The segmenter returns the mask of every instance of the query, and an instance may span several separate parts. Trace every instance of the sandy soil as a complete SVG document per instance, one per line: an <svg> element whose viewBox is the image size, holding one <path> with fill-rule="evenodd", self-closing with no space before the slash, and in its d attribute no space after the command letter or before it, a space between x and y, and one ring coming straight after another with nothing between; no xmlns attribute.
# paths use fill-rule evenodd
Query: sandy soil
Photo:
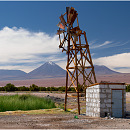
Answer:
<svg viewBox="0 0 130 130"><path fill-rule="evenodd" d="M73 113L76 107L76 99L73 97L69 97L68 100L68 106L71 111L72 112L64 112L62 111L64 110L60 109L55 113L50 110L47 111L49 112L40 113L32 111L31 113L27 112L22 113L22 112L15 113L11 112L5 112L4 114L0 113L0 129L109 129L129 129L130 127L130 116L128 116L125 118L116 118L112 119L102 118L96 118L88 117L84 114L85 110L83 109L82 108L81 115L78 115L78 119L75 119L74 116L78 114ZM64 101L64 93L33 93L31 94L39 96L41 97L49 95L52 98L58 103L63 103ZM127 93L126 95L127 101L126 99L127 105L127 111L129 111L130 113L130 93ZM80 100L81 104L81 108L85 107L85 102L82 97ZM4 93L7 94L16 94L14 93ZM0 93L1 96L3 94L1 93ZM40 110L43 111L45 110Z"/></svg>
<svg viewBox="0 0 130 130"><path fill-rule="evenodd" d="M31 115L27 115L23 114L21 115L8 115L0 116L0 128L3 129L40 129L92 129L90 128L98 129L96 128L105 129L114 129L118 128L119 129L123 129L130 128L130 119L120 119L122 118L114 119L97 118L93 118L87 117L83 115L78 116L79 119L75 119L74 116L76 115L72 114L45 114Z"/></svg>
<svg viewBox="0 0 130 130"><path fill-rule="evenodd" d="M25 86L27 87L33 84L35 84L39 86L40 88L40 86L45 87L50 87L54 86L57 87L61 86L65 86L65 81L66 81L65 77L61 77L57 78L53 78L43 79L38 79L22 80L12 80L4 81L0 81L0 86L4 86L8 83L11 83L15 85L16 86ZM95 76L97 77L97 82L104 81L118 82L122 82L129 83L130 85L130 74L128 73L129 74L125 73L127 74L121 74L105 75L99 75Z"/></svg>

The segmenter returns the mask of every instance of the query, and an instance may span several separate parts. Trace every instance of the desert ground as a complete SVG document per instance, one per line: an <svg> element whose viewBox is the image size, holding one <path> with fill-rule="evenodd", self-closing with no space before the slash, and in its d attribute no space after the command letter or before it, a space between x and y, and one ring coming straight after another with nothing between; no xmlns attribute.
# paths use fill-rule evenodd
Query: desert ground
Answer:
<svg viewBox="0 0 130 130"><path fill-rule="evenodd" d="M130 127L130 114L129 116L130 108L130 93L126 93L127 111L128 114L127 114L126 118L110 118L112 119L104 118L95 118L89 117L85 115L85 101L84 97L82 97L80 98L81 108L81 115L78 115L77 112L77 101L75 97L73 95L75 94L70 93L68 99L68 104L67 109L68 107L68 112L64 112L64 110L60 107L52 109L46 109L27 111L14 111L0 112L0 129L129 129ZM54 100L58 107L64 103L64 93L56 93L38 92L34 92L29 94L36 95L42 97L48 97ZM14 92L6 93L0 93L0 95L8 95L17 94ZM73 117L78 116L78 119L77 119ZM22 92L18 94L23 94Z"/></svg>
<svg viewBox="0 0 130 130"><path fill-rule="evenodd" d="M57 87L61 86L65 86L66 78L64 77L59 77L57 78L51 78L41 79L37 79L21 80L12 80L0 81L0 87L2 87L6 85L7 83L11 83L15 85L17 87L21 86L25 86L27 87L33 84L35 84L42 87L50 87L54 86ZM126 74L121 73L123 74L119 74L103 75L97 75L96 78L97 76L97 81L98 83L102 81L115 82L121 82L130 84L130 74L128 73L129 74L125 73ZM70 80L69 82L71 82Z"/></svg>

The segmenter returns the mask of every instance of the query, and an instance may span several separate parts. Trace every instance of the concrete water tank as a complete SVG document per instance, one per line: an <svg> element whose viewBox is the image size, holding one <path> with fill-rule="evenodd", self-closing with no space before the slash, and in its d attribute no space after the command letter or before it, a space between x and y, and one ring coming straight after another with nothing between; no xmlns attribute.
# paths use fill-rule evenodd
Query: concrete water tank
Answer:
<svg viewBox="0 0 130 130"><path fill-rule="evenodd" d="M126 111L126 98L125 83L97 83L90 86L86 89L86 114L87 116L96 117L104 117L110 115L112 117L125 117Z"/></svg>

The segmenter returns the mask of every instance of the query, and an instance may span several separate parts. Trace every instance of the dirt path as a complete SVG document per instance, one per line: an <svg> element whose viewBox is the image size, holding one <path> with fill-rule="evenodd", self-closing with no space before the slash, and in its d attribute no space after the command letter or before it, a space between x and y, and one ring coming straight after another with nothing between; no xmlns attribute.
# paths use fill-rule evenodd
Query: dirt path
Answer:
<svg viewBox="0 0 130 130"><path fill-rule="evenodd" d="M96 118L92 118L84 116L86 115L81 115L77 117L80 119L75 119L74 116L76 115L72 114L47 114L29 115L24 114L20 115L6 115L0 116L0 128L3 129L93 129L91 128L98 129L96 128L103 129L117 129L115 128L122 129L130 128L130 119L120 119L122 118L114 119Z"/></svg>

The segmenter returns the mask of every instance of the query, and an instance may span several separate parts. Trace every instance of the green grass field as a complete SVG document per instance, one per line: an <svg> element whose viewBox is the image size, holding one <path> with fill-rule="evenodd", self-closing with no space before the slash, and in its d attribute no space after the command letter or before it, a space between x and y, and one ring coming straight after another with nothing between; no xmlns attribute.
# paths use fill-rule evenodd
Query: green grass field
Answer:
<svg viewBox="0 0 130 130"><path fill-rule="evenodd" d="M55 108L56 107L54 102L52 100L44 98L42 98L30 95L20 95L16 94L18 95L6 96L0 96L0 112L8 111L23 110L30 110L45 109Z"/></svg>

